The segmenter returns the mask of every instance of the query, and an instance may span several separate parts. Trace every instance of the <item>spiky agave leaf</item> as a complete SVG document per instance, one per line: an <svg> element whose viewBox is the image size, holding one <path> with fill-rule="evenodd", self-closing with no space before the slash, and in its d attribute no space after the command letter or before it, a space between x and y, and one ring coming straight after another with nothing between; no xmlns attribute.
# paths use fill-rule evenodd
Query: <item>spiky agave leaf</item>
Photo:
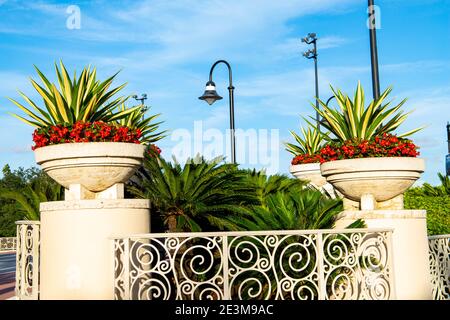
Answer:
<svg viewBox="0 0 450 320"><path fill-rule="evenodd" d="M286 150L291 153L295 156L301 154L308 154L312 155L315 154L324 146L325 142L329 141L328 134L322 132L314 125L305 118L303 118L306 122L308 126L305 131L304 126L300 128L302 136L300 136L296 133L290 129L291 136L296 140L296 144L289 143L285 143Z"/></svg>
<svg viewBox="0 0 450 320"><path fill-rule="evenodd" d="M127 108L123 102L118 108L120 112L126 115L117 121L117 123L122 126L126 126L132 129L139 129L142 134L141 142L144 144L148 144L155 143L168 135L166 130L158 132L159 127L164 121L155 122L155 119L159 117L162 114L157 114L149 116L146 118L144 118L144 106L140 105L133 107Z"/></svg>
<svg viewBox="0 0 450 320"><path fill-rule="evenodd" d="M364 91L359 81L353 100L351 100L349 96L330 86L333 93L336 99L339 109L334 109L319 99L318 100L322 108L318 108L312 103L313 108L318 112L323 119L320 123L335 136L338 140L343 141L355 138L366 139L385 133L391 133L399 127L406 119L409 113L404 114L401 108L407 100L405 99L391 108L392 101L386 102L386 98L392 92L392 87L388 87L380 96L377 100L372 101L366 108L364 100ZM422 127L410 131L401 135L403 137L414 133L422 129Z"/></svg>
<svg viewBox="0 0 450 320"><path fill-rule="evenodd" d="M38 84L34 79L30 79L32 85L43 100L43 106L39 106L23 93L19 91L19 93L31 108L27 108L15 100L10 98L10 100L24 112L29 119L16 114L12 114L17 118L30 125L40 128L58 124L72 124L78 121L101 121L108 122L121 119L131 112L131 110L121 111L116 108L127 99L123 97L115 97L124 87L126 84L110 89L112 83L118 73L117 73L103 81L97 80L96 69L89 66L84 68L77 79L76 72L71 80L67 70L62 61L60 61L59 66L55 63L55 68L57 80L56 84L51 82L38 67L34 66L39 77L43 85Z"/></svg>

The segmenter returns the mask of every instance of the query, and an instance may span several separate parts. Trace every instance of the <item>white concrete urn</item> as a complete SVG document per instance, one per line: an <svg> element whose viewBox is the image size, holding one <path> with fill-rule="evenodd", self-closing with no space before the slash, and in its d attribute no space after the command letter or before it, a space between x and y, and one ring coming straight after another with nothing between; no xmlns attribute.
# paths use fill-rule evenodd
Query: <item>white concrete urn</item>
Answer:
<svg viewBox="0 0 450 320"><path fill-rule="evenodd" d="M144 158L145 146L140 144L117 142L90 142L86 143L66 143L42 147L35 150L36 161L49 176L66 188L64 200L40 203L41 220L40 265L40 298L44 300L65 299L114 299L114 290L112 285L114 280L114 252L112 248L111 237L150 232L149 199L124 199L124 184L141 164Z"/></svg>
<svg viewBox="0 0 450 320"><path fill-rule="evenodd" d="M140 144L117 142L88 142L86 143L65 143L38 148L34 151L36 161L49 176L67 189L72 185L80 185L92 192L100 192L116 184L123 183L127 181L141 164L144 157L145 146Z"/></svg>
<svg viewBox="0 0 450 320"><path fill-rule="evenodd" d="M327 183L326 178L322 176L320 168L320 163L309 163L311 164L306 164L290 165L290 173L299 179L303 180L307 180L318 187L322 187Z"/></svg>
<svg viewBox="0 0 450 320"><path fill-rule="evenodd" d="M349 159L326 162L320 165L321 173L326 179L331 184L348 199L361 203L361 209L366 209L370 210L375 208L377 202L385 202L403 194L420 176L424 171L425 167L425 163L423 159L410 157L380 157L378 158L367 158Z"/></svg>

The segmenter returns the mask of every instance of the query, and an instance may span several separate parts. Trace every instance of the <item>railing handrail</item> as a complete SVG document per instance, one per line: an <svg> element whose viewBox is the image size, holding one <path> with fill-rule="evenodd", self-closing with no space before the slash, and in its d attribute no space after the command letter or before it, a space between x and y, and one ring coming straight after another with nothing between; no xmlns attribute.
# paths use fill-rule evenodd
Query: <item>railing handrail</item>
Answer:
<svg viewBox="0 0 450 320"><path fill-rule="evenodd" d="M394 228L355 228L353 229L322 229L300 230L273 230L251 231L230 231L208 232L181 232L159 233L130 234L118 236L114 236L108 237L112 240L130 238L130 239L137 238L155 238L178 237L220 237L229 236L233 237L246 236L269 235L286 235L319 234L337 234L358 233L362 232L364 233L387 232L394 233Z"/></svg>
<svg viewBox="0 0 450 320"><path fill-rule="evenodd" d="M429 236L428 239L430 240L441 239L450 238L450 234L446 234L442 235L437 235Z"/></svg>
<svg viewBox="0 0 450 320"><path fill-rule="evenodd" d="M30 225L39 225L41 224L40 221L34 220L21 220L19 221L15 221L16 225L25 225L23 224Z"/></svg>

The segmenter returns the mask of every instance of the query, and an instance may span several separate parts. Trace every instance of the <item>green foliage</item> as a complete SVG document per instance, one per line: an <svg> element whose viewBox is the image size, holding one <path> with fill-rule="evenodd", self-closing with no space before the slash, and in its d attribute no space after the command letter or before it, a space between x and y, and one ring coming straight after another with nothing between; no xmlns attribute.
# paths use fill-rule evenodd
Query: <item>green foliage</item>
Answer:
<svg viewBox="0 0 450 320"><path fill-rule="evenodd" d="M160 216L171 232L180 231L207 231L213 229L214 224L212 221L224 215L235 214L242 210L241 204L258 202L252 191L243 181L244 173L236 169L238 165L223 163L224 157L219 157L209 161L199 156L193 159L189 159L183 166L176 162L172 163L156 156L147 156L144 162L144 166L134 177L128 190L137 197L150 199L153 212Z"/></svg>
<svg viewBox="0 0 450 320"><path fill-rule="evenodd" d="M240 171L244 174L244 183L249 185L249 186L254 192L258 200L259 205L263 204L266 198L270 195L274 194L278 192L286 192L284 191L295 189L300 191L304 187L306 186L307 182L297 179L292 179L284 175L277 174L268 176L264 170L257 171L256 169L248 170L244 169Z"/></svg>
<svg viewBox="0 0 450 320"><path fill-rule="evenodd" d="M140 130L142 135L140 139L143 144L149 144L154 143L160 140L165 137L166 131L160 132L155 132L163 122L155 122L153 121L161 115L161 114L152 115L146 118L143 117L144 115L143 109L145 105L140 105L136 107L133 107L131 112L127 113L126 116L118 120L117 124L121 126L125 126L131 129L136 130ZM124 104L118 109L122 112L125 112L129 110Z"/></svg>
<svg viewBox="0 0 450 320"><path fill-rule="evenodd" d="M428 183L424 183L423 186L409 189L405 194L404 199L406 209L420 209L427 210L427 226L429 235L433 235L450 234L450 188L449 177L439 173L438 175L442 185L436 186L432 186Z"/></svg>
<svg viewBox="0 0 450 320"><path fill-rule="evenodd" d="M72 80L61 60L60 67L55 62L55 67L58 84L51 83L43 73L35 66L35 68L42 82L43 86L39 85L35 80L31 79L31 83L43 100L44 107L40 107L23 93L20 90L19 93L22 97L32 108L27 108L12 98L8 98L29 117L28 119L13 113L12 115L24 122L38 128L42 128L60 124L73 124L78 121L89 122L99 121L108 122L118 120L137 109L138 107L120 111L115 109L127 99L122 96L118 97L114 96L125 87L126 83L110 90L109 89L117 73L110 77L104 81L97 80L96 68L85 67L77 79L75 71ZM56 87L59 83L59 89Z"/></svg>
<svg viewBox="0 0 450 320"><path fill-rule="evenodd" d="M34 167L27 169L20 168L13 171L6 164L2 170L3 176L0 180L0 237L15 236L16 232L16 228L15 221L26 219L25 210L26 204L24 208L14 198L5 196L5 191L17 193L27 199L30 207L33 207L31 200L36 196L32 194L29 188L31 186L32 191L38 190L36 186L40 185L47 192L43 192L49 201L53 199L47 191L50 189L44 188L45 184L49 186L56 183L51 180L47 175L40 170ZM36 213L37 208L35 203L34 206L34 213Z"/></svg>
<svg viewBox="0 0 450 320"><path fill-rule="evenodd" d="M450 234L450 196L419 196L411 194L407 192L404 197L405 203L405 209L420 209L427 210L427 222L428 234L431 235Z"/></svg>
<svg viewBox="0 0 450 320"><path fill-rule="evenodd" d="M442 185L436 186L432 186L428 183L424 183L422 189L423 194L427 196L450 196L450 177L444 175L438 172L438 176L440 180L441 184Z"/></svg>
<svg viewBox="0 0 450 320"><path fill-rule="evenodd" d="M321 148L325 146L325 142L329 141L328 133L322 133L317 127L312 124L306 119L304 119L308 125L306 130L302 127L300 128L302 136L300 136L293 131L289 131L295 140L297 144L285 143L286 150L295 156L301 154L306 154L313 155L319 152Z"/></svg>
<svg viewBox="0 0 450 320"><path fill-rule="evenodd" d="M275 230L294 230L317 229L333 229L337 216L342 210L342 201L339 199L330 199L326 197L318 191L310 189L299 190L295 188L282 192L277 192L266 197L261 205L251 207L243 214L228 217L229 222L228 226L235 226L231 229L242 231ZM353 228L360 228L365 226L361 219L350 226Z"/></svg>
<svg viewBox="0 0 450 320"><path fill-rule="evenodd" d="M0 198L12 200L16 203L15 207L16 213L23 217L20 219L33 220L40 220L40 212L39 207L41 202L54 201L63 200L63 195L64 191L63 188L44 173L42 172L34 179L25 185L24 187L20 189L0 187Z"/></svg>
<svg viewBox="0 0 450 320"><path fill-rule="evenodd" d="M319 191L306 188L305 182L282 175L267 176L264 171L248 170L239 170L236 165L223 163L223 156L209 161L201 157L192 158L183 166L176 162L172 163L154 155L146 157L143 168L131 179L126 191L137 197L150 199L152 206L152 216L166 225L151 227L161 232L167 229L171 232L180 231L247 230L249 231L329 228L333 227L338 213L342 211L342 200L329 199ZM364 227L363 221L358 221L350 227Z"/></svg>
<svg viewBox="0 0 450 320"><path fill-rule="evenodd" d="M317 109L313 103L313 107L323 118L322 125L333 134L338 140L343 142L355 138L368 140L373 137L381 135L384 133L391 133L399 127L408 117L409 113L404 114L401 109L406 100L405 99L395 106L390 107L392 101L385 102L386 98L392 92L392 87L387 88L378 99L371 102L366 109L364 91L359 81L353 100L349 96L330 86L336 99L339 109L334 109L328 106L324 102L319 99L318 100L322 108ZM422 129L421 127L400 135L400 137L410 135Z"/></svg>

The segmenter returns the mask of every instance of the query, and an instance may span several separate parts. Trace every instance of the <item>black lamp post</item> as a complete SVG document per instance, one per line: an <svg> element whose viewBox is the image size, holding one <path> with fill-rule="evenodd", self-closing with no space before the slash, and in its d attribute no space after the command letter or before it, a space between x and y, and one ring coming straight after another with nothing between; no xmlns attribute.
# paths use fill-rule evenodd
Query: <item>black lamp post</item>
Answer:
<svg viewBox="0 0 450 320"><path fill-rule="evenodd" d="M326 105L327 107L329 103L329 102L336 97L334 95L332 96L327 100Z"/></svg>
<svg viewBox="0 0 450 320"><path fill-rule="evenodd" d="M448 149L448 153L446 157L446 175L449 176L450 176L450 123L447 123L447 135Z"/></svg>
<svg viewBox="0 0 450 320"><path fill-rule="evenodd" d="M143 105L142 112L143 110L143 114L142 117L144 117L144 113L148 110L148 107L144 105L144 102L147 98L147 94L145 93L143 93L139 99L137 95L133 95L132 98L134 98L136 100L141 102L141 105Z"/></svg>
<svg viewBox="0 0 450 320"><path fill-rule="evenodd" d="M235 135L234 112L234 89L232 82L232 72L230 64L224 60L217 60L212 66L210 70L209 76L209 80L206 84L205 93L198 99L206 101L211 106L215 101L223 99L216 91L216 86L212 79L213 70L219 63L223 63L227 66L229 74L229 84L228 88L229 92L229 101L230 123L231 147L231 157L232 163L236 163L235 148Z"/></svg>
<svg viewBox="0 0 450 320"><path fill-rule="evenodd" d="M302 55L308 59L314 59L315 69L315 88L316 104L316 108L319 109L319 101L318 103L319 95L318 73L318 66L317 59L318 55L317 50L317 38L316 33L309 33L306 37L302 38L302 42L306 43L307 44L313 44L313 49L310 49L302 54ZM317 126L320 130L320 119L318 111L316 109L316 118Z"/></svg>
<svg viewBox="0 0 450 320"><path fill-rule="evenodd" d="M368 0L368 14L369 18L368 25L370 33L370 40L371 62L372 78L373 96L376 101L380 96L379 70L378 65L377 41L376 34L376 28L375 13L374 0Z"/></svg>

